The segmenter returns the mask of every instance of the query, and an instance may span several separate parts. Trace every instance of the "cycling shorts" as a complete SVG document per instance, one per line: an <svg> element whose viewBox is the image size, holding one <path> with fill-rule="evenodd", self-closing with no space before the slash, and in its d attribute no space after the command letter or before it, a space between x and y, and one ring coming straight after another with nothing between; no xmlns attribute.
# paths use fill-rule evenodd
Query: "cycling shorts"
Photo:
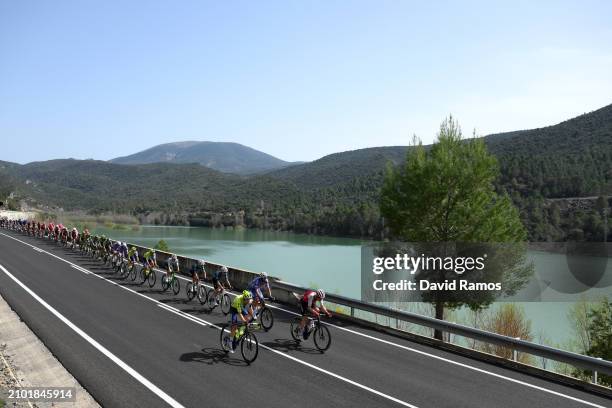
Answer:
<svg viewBox="0 0 612 408"><path fill-rule="evenodd" d="M231 323L234 324L238 324L242 322L239 318L239 314L238 310L234 307L233 306L230 308L231 318ZM245 308L243 308L242 312L243 316L247 316L249 311Z"/></svg>
<svg viewBox="0 0 612 408"><path fill-rule="evenodd" d="M216 289L220 288L220 282L218 278L213 277L212 279L213 287Z"/></svg>
<svg viewBox="0 0 612 408"><path fill-rule="evenodd" d="M249 290L251 293L254 301L259 300L263 300L264 298L261 288L257 287L259 288Z"/></svg>

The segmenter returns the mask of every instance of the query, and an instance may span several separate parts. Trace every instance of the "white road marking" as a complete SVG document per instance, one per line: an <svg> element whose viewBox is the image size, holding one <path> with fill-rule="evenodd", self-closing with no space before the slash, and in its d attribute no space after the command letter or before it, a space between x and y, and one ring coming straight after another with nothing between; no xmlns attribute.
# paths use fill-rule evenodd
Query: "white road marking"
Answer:
<svg viewBox="0 0 612 408"><path fill-rule="evenodd" d="M376 341L422 355L484 374L525 386L534 389L580 403L597 408L606 408L606 407L562 393L509 377L449 359L383 339L326 322L321 322L332 327ZM173 309L181 313L186 313L140 293L94 273L93 275L98 277L154 302L167 307L169 311ZM269 307L280 310L293 315L299 316L298 313L273 305L267 304ZM34 248L36 247L28 243L3 233L0 234ZM69 264L74 265L73 263L41 249L41 251ZM189 315L204 324L220 329L220 327L196 317ZM294 357L270 348L271 352L272 351L288 358L295 359ZM226 291L230 296L238 296L232 292ZM296 360L306 365L310 364L296 358ZM190 281L190 279L178 276L182 280ZM213 288L209 284L203 284L208 287ZM157 269L155 270L166 273L164 271ZM269 347L262 345L265 349Z"/></svg>
<svg viewBox="0 0 612 408"><path fill-rule="evenodd" d="M92 273L86 269L76 265L71 265L72 268L84 273L88 275Z"/></svg>
<svg viewBox="0 0 612 408"><path fill-rule="evenodd" d="M172 407L179 408L183 408L183 406L132 368L87 334L55 309L24 284L1 265L0 269L9 277L56 317L74 331L85 340L103 354L120 367L135 379L146 387L152 392Z"/></svg>

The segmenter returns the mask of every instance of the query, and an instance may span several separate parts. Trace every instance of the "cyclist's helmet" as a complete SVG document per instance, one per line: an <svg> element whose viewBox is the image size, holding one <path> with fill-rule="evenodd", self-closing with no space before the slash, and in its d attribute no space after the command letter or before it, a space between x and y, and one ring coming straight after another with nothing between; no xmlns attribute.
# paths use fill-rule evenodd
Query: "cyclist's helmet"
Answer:
<svg viewBox="0 0 612 408"><path fill-rule="evenodd" d="M228 272L228 268L226 266L222 266L221 268L221 272L226 273Z"/></svg>
<svg viewBox="0 0 612 408"><path fill-rule="evenodd" d="M252 293L248 290L244 290L242 293L242 294L244 298L244 299L248 299L248 300L252 299Z"/></svg>
<svg viewBox="0 0 612 408"><path fill-rule="evenodd" d="M268 277L266 272L261 272L259 276L264 279L268 279L266 278Z"/></svg>
<svg viewBox="0 0 612 408"><path fill-rule="evenodd" d="M137 250L137 248L133 246L131 248L132 251L136 252Z"/></svg>
<svg viewBox="0 0 612 408"><path fill-rule="evenodd" d="M318 289L316 292L316 296L321 299L324 299L325 297L325 291L322 289Z"/></svg>
<svg viewBox="0 0 612 408"><path fill-rule="evenodd" d="M199 259L201 260L198 261L198 265L202 267L206 264L205 263L204 260Z"/></svg>

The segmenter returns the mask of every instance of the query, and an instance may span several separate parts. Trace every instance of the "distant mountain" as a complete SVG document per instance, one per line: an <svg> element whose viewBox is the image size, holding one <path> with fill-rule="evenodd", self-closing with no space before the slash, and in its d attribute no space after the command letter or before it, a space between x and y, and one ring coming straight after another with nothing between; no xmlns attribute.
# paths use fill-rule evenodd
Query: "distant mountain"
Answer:
<svg viewBox="0 0 612 408"><path fill-rule="evenodd" d="M237 143L200 141L187 141L157 145L148 149L128 156L120 157L110 160L111 163L122 164L179 163L196 163L218 171L243 175L260 173L289 166L292 164L262 152Z"/></svg>

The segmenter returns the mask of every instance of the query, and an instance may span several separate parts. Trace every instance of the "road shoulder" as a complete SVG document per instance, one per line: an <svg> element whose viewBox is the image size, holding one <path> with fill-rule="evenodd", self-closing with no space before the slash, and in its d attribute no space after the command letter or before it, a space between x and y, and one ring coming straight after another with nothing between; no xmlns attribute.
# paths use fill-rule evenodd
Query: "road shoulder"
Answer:
<svg viewBox="0 0 612 408"><path fill-rule="evenodd" d="M94 408L100 407L88 393L49 351L45 346L10 307L1 295L0 298L0 358L0 400L4 400L8 406L13 406L12 402L7 401L7 388L24 387L76 387L76 402L64 402L60 404L67 407ZM39 402L33 403L23 402L14 406L19 407L51 407L52 403Z"/></svg>

